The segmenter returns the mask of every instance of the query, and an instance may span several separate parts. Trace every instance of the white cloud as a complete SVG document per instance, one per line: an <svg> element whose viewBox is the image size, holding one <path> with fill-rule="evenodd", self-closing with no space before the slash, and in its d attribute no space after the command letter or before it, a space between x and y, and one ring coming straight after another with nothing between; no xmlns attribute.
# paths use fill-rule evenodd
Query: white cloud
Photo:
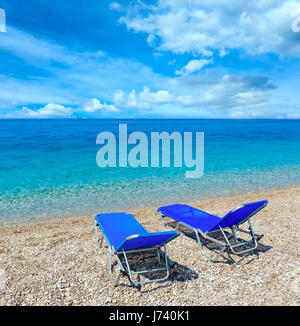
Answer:
<svg viewBox="0 0 300 326"><path fill-rule="evenodd" d="M118 3L117 2L113 2L109 4L109 10L114 11L120 11L124 10L124 7Z"/></svg>
<svg viewBox="0 0 300 326"><path fill-rule="evenodd" d="M108 104L106 103L102 104L97 98L94 98L89 101L88 102L84 108L85 111L91 113L93 113L99 111L118 112L119 110L113 105Z"/></svg>
<svg viewBox="0 0 300 326"><path fill-rule="evenodd" d="M205 86L201 84L201 89L196 88L193 93L191 90L188 95L179 95L176 100L182 105L186 107L204 107L210 110L227 112L230 112L237 109L244 110L266 104L268 100L268 91L276 88L275 86L269 83L268 78L257 76L238 76L224 75L223 77L213 83Z"/></svg>
<svg viewBox="0 0 300 326"><path fill-rule="evenodd" d="M155 93L156 92L150 92L150 90L148 87L144 86L144 88L142 92L140 92L139 97L140 95L140 100L145 103L154 103L158 104L170 102L172 100L172 96L168 91L164 90L160 90Z"/></svg>
<svg viewBox="0 0 300 326"><path fill-rule="evenodd" d="M296 113L290 113L286 115L286 118L291 119L300 119L300 113L298 112Z"/></svg>
<svg viewBox="0 0 300 326"><path fill-rule="evenodd" d="M263 118L265 117L264 113L259 111L243 110L233 110L233 111L229 113L228 117L230 118L237 119L244 119L259 118Z"/></svg>
<svg viewBox="0 0 300 326"><path fill-rule="evenodd" d="M30 109L26 107L23 107L22 111L20 113L20 117L25 118L29 118L33 119L38 118L38 119L49 118L71 118L72 116L72 108L63 106L58 104L57 104L50 103L45 106L37 110Z"/></svg>
<svg viewBox="0 0 300 326"><path fill-rule="evenodd" d="M120 110L126 110L137 109L138 107L141 108L137 100L136 93L135 89L132 89L130 93L126 94L124 91L119 89L120 90L115 91L114 96L114 106L118 108Z"/></svg>
<svg viewBox="0 0 300 326"><path fill-rule="evenodd" d="M17 107L33 105L42 107L47 103L58 103L68 106L83 108L88 105L84 100L96 98L106 98L109 103L116 89L121 89L126 92L144 83L154 86L159 85L166 81L165 77L153 72L151 68L137 61L122 58L110 57L100 49L94 52L79 52L55 43L42 37L38 37L23 31L9 27L8 33L0 33L0 51L8 52L12 56L22 59L27 64L38 67L41 74L32 76L30 71L29 76L25 74L22 79L13 78L8 76L0 76L1 89L0 94L0 109L12 112ZM104 104L103 111L114 111L113 107L108 104ZM89 110L96 109L91 104Z"/></svg>
<svg viewBox="0 0 300 326"><path fill-rule="evenodd" d="M0 96L2 117L32 117L41 118L72 117L74 113L79 116L97 116L97 113L110 113L116 116L131 114L132 117L144 115L194 117L262 116L264 111L266 116L275 116L269 107L269 92L275 89L266 77L225 75L221 77L204 67L213 62L211 58L192 60L177 72L177 78L172 78L156 73L150 68L139 62L122 58L110 57L100 50L92 53L78 52L18 30L13 30L11 34L0 35L0 48L43 70L42 77L26 76L21 80L0 76L1 88ZM146 6L142 9L155 16L160 15L159 25L163 30L151 25L158 17L147 16L143 25L137 27L146 29L155 45L160 32L164 32L159 49L168 48L168 42L174 40L174 46L171 50L177 53L189 52L212 55L208 52L216 48L221 56L231 49L224 43L216 44L213 40L215 36L215 27L218 31L216 39L234 43L235 27L230 28L236 16L225 15L226 8L220 3L220 11L214 20L210 21L211 35L208 24L203 27L204 35L201 44L198 31L187 30L197 22L197 18L212 14L209 6L218 4L217 0L207 2L206 7L192 14L189 7L185 8L185 2L179 1L171 2L164 12L159 10L155 11L153 6ZM261 11L263 16L274 5L275 1L264 1L264 5L244 2L236 3L235 11L248 13L237 15L244 25L248 25L251 34L251 21L254 12ZM267 42L276 42L273 37L261 39L262 45L258 48L252 46L259 38L250 36L243 41L249 51L263 51L272 45ZM181 19L190 14L189 19L176 34L177 25L181 24L173 16L178 8ZM291 109L284 116L297 117L297 110ZM279 116L286 106L282 105L276 112ZM196 7L198 2L191 1L191 8ZM12 111L16 107L23 107L22 111ZM283 51L292 50L293 43ZM213 37L208 44L206 35ZM28 109L33 105L41 109ZM195 38L195 42L190 43L191 38ZM8 107L12 113L7 115ZM217 29L224 24L224 29ZM278 1L278 9L282 3ZM167 25L173 20L173 25ZM240 43L240 37L235 38ZM85 103L87 98L92 100ZM139 19L139 12L135 18ZM170 64L175 63L173 59Z"/></svg>
<svg viewBox="0 0 300 326"><path fill-rule="evenodd" d="M201 59L199 60L192 60L187 63L183 68L178 71L176 71L176 75L187 75L200 70L204 67L208 65L213 63L213 60Z"/></svg>
<svg viewBox="0 0 300 326"><path fill-rule="evenodd" d="M13 108L12 103L16 103L18 105L22 105L51 103L62 103L65 105L73 105L73 98L72 100L70 89L65 89L62 87L60 87L60 79L58 78L55 80L43 78L38 78L24 79L24 80L8 77L4 77L0 79L1 84L0 99L1 104L7 103L7 107Z"/></svg>
<svg viewBox="0 0 300 326"><path fill-rule="evenodd" d="M162 104L171 102L173 96L166 90L159 90L156 92L151 92L148 87L144 86L143 91L137 93L135 89L132 89L130 93L126 93L122 90L117 90L114 94L114 106L120 110L131 110L136 109L151 110L155 104Z"/></svg>
<svg viewBox="0 0 300 326"><path fill-rule="evenodd" d="M137 100L136 98L136 94L135 90L132 90L130 94L128 96L128 101L127 103L129 108L134 108L138 106Z"/></svg>
<svg viewBox="0 0 300 326"><path fill-rule="evenodd" d="M224 56L230 49L242 49L250 54L273 53L281 55L287 55L300 56L300 50L299 33L294 33L291 26L293 21L292 12L300 6L300 2L296 0L237 1L233 0L224 1L210 0L204 2L196 0L161 0L152 6L147 6L140 1L129 6L126 15L120 18L120 22L125 24L131 31L148 33L148 43L160 51L164 50L179 54L190 53L211 57L214 51L218 51L220 56Z"/></svg>
<svg viewBox="0 0 300 326"><path fill-rule="evenodd" d="M0 49L7 51L35 65L39 66L41 62L49 61L48 62L54 61L69 65L72 64L76 64L76 58L71 51L60 45L54 43L46 39L39 39L32 35L12 27L7 27L7 33L0 33Z"/></svg>
<svg viewBox="0 0 300 326"><path fill-rule="evenodd" d="M143 90L139 92L133 88L129 93L119 89L114 93L113 106L118 109L120 113L133 111L136 116L147 114L161 116L180 116L199 117L207 115L213 117L253 117L264 116L263 112L267 108L269 97L269 92L277 88L269 82L268 78L259 76L241 76L225 75L222 77L213 79L207 84L200 82L200 85L191 88L191 82L187 79L195 77L192 75L189 77L184 76L184 83L182 78L174 78L174 83L170 83L172 86L172 91L166 89L164 90L151 91L149 87L144 86Z"/></svg>

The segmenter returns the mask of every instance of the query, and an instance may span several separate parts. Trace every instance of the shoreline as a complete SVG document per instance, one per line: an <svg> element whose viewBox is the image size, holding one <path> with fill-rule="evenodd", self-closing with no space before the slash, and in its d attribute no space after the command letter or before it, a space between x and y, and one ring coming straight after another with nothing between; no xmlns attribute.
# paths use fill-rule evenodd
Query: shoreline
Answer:
<svg viewBox="0 0 300 326"><path fill-rule="evenodd" d="M230 195L226 196L218 195L206 197L202 199L196 200L184 200L175 203L185 203L190 204L201 202L215 200L225 200L231 198L239 197L244 196L250 196L254 194L256 195L260 194L277 192L278 191L283 191L288 190L292 191L293 189L297 190L300 189L300 185L294 185L292 186L286 185L282 186L277 186L273 188L270 188L265 191L259 191L242 192L238 194ZM60 218L47 218L43 219L38 217L36 219L32 218L28 220L24 220L9 222L0 222L0 228L6 228L20 226L33 225L43 223L63 221L71 219L76 219L85 218L93 215L90 214L86 215L71 216ZM123 211L136 211L153 208L155 210L162 205L157 204L156 206L152 204L145 204L145 205L138 207L131 207L127 209L111 209L100 211L94 214L95 215L102 213L118 212ZM175 201L168 204L170 205L176 202Z"/></svg>
<svg viewBox="0 0 300 326"><path fill-rule="evenodd" d="M266 199L269 205L251 219L255 232L264 234L256 254L247 256L240 260L238 256L232 257L238 262L233 264L222 258L218 263L209 262L200 253L197 243L189 237L182 234L167 246L168 256L179 265L166 282L145 284L140 291L130 286L127 276L121 276L121 285L115 288L111 284L109 278L107 249L103 248L99 250L94 239L93 226L93 216L78 217L6 226L0 226L0 266L2 285L0 280L0 305L154 305L300 305L300 274L299 241L300 187L291 188L195 201L189 204L210 213L222 216L232 209L244 203ZM157 207L151 207L129 210L148 231L157 232L162 230L160 220L156 211ZM167 230L172 230L170 225Z"/></svg>

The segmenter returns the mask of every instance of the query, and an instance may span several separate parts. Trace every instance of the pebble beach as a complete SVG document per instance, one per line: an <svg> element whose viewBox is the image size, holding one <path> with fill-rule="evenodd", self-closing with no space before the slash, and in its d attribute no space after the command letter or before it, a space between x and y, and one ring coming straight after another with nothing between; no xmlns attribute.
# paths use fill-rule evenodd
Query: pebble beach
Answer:
<svg viewBox="0 0 300 326"><path fill-rule="evenodd" d="M120 306L151 306L256 305L300 305L300 188L298 187L261 193L254 193L224 198L197 201L189 204L210 213L222 216L232 209L244 203L267 199L269 205L251 219L255 233L264 234L257 249L253 254L240 257L226 253L216 262L210 262L201 255L197 242L193 237L183 234L167 245L168 255L178 265L172 270L168 280L160 283L149 283L138 288L131 286L127 276L121 276L119 287L112 286L109 277L107 248L98 248L94 236L94 217L90 216L14 226L4 226L0 228L0 305L5 306L65 305ZM147 230L155 232L163 231L156 206L130 211ZM170 220L166 220L168 230L174 230L174 225ZM115 276L118 269L116 265Z"/></svg>

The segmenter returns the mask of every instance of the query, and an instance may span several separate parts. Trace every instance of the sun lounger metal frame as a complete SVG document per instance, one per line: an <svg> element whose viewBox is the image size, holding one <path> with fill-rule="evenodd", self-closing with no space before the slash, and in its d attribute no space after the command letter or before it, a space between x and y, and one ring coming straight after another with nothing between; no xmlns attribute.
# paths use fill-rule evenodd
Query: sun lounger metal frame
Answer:
<svg viewBox="0 0 300 326"><path fill-rule="evenodd" d="M211 231L204 232L200 229L183 222L177 222L175 230L180 232L179 227L184 226L194 232L201 252L208 260L212 261L216 261L228 247L233 254L241 255L255 250L258 246L258 242L264 235L255 234L251 223L249 219L268 204L266 200L265 203L237 224L222 228L221 225L218 225L218 229ZM203 247L203 241L201 241L201 237L221 246L219 250L214 257L204 252ZM251 235L252 239L249 241L241 241L237 239L236 231L238 231ZM159 213L163 228L166 229L166 226L163 219L169 216L162 214L159 208ZM224 241L217 239L212 236L215 232L221 232L224 239ZM249 230L242 229L240 226L242 224L248 220ZM236 208L228 213L227 215L232 213L236 211L241 208L246 207L247 203ZM235 244L233 244L229 241L233 237ZM230 229L232 233L228 232L228 229ZM238 248L242 248L244 249L236 250Z"/></svg>
<svg viewBox="0 0 300 326"><path fill-rule="evenodd" d="M158 245L151 246L142 248L128 249L126 250L122 249L117 251L113 245L111 245L107 237L99 225L95 217L94 228L97 245L100 249L103 245L103 240L105 239L108 249L109 275L113 286L117 286L119 283L121 275L128 275L129 278L132 284L136 286L139 286L143 284L154 282L159 282L164 281L168 279L170 274L170 269L175 267L176 263L171 260L167 255L166 243L180 235L176 232L172 238ZM152 251L156 252L158 263L161 264L161 258L164 258L164 267L155 268L151 269L147 269L140 271L133 271L130 265L128 257L129 254L133 254L145 252L150 252ZM133 278L134 275L140 275L144 274L146 277L148 273L153 273L160 271L165 271L165 277L154 278L143 281L134 281ZM116 260L120 269L118 275L114 281L113 276L113 266L112 259L114 256ZM126 238L125 241L126 242L136 238L143 237L143 235L135 234L136 235L131 235ZM98 237L98 230L100 230L102 236ZM163 251L160 249L163 248Z"/></svg>

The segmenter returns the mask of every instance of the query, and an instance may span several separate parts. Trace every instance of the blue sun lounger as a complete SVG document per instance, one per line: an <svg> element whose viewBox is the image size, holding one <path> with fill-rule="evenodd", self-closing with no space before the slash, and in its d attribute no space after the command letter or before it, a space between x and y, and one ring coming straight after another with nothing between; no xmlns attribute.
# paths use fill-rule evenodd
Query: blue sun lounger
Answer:
<svg viewBox="0 0 300 326"><path fill-rule="evenodd" d="M136 286L150 282L166 280L169 276L169 267L172 267L176 264L168 258L166 250L166 244L170 241L176 238L179 234L175 231L167 231L155 233L150 233L146 231L133 215L124 213L105 213L95 216L95 236L99 247L102 247L103 239L105 239L108 245L109 263L109 271L111 280L115 286L118 284L121 274L127 274L131 282ZM158 261L162 266L160 257L163 257L165 262L163 267L139 271L133 271L129 263L128 255L132 254L149 252L154 250L157 254ZM159 271L165 271L165 276L158 278L149 278L144 281L134 281L132 276L136 274L148 276L148 273L158 272ZM119 274L116 280L113 282L112 273L112 255L114 255L120 268ZM102 237L98 239L98 231L99 227L102 232ZM163 246L164 251L160 250Z"/></svg>
<svg viewBox="0 0 300 326"><path fill-rule="evenodd" d="M187 205L179 204L161 207L158 209L164 229L166 229L163 218L168 217L176 221L177 221L176 230L182 225L194 231L201 253L207 258L212 261L217 260L227 247L230 249L233 254L243 254L255 250L257 247L257 242L262 236L254 233L250 220L251 217L267 205L267 201L265 200L242 205L229 212L223 217L216 216ZM203 250L203 244L200 238L203 238L213 242L219 245L220 250L214 258L207 254ZM240 231L251 235L252 240L248 241L242 241L238 239L235 231ZM240 225L247 221L248 221L249 227L249 231L240 228ZM218 237L213 237L217 231L221 232L221 241ZM231 233L223 231L225 230L231 229ZM230 240L232 237L235 243L232 244ZM224 240L222 242L222 236Z"/></svg>

